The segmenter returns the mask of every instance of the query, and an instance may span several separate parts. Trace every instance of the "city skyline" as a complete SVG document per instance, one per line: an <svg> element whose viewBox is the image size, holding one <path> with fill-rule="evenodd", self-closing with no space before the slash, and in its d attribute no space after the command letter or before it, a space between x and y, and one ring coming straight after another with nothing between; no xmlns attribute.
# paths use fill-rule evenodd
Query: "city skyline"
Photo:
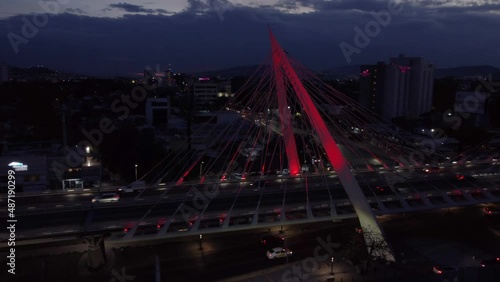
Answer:
<svg viewBox="0 0 500 282"><path fill-rule="evenodd" d="M180 72L204 71L264 63L270 55L267 27L271 26L288 53L311 69L325 70L333 67L374 63L401 54L414 57L424 57L438 68L472 65L490 65L498 67L500 60L499 40L494 29L500 22L496 15L500 12L500 1L412 1L402 3L398 1L261 1L234 0L226 1L194 1L178 0L165 3L154 3L143 0L117 1L87 1L83 3L66 0L36 2L19 0L15 4L0 0L0 31L4 36L0 43L0 49L5 50L0 56L0 62L18 66L45 65L49 68L91 75L130 75L146 67L159 65L164 68L171 64ZM35 27L35 31L28 29L30 24Z"/></svg>

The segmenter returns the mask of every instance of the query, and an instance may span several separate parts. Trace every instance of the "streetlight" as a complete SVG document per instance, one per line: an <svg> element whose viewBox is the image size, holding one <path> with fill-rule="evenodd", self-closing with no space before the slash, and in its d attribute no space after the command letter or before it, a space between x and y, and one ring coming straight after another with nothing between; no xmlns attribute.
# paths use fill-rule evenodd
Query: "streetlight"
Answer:
<svg viewBox="0 0 500 282"><path fill-rule="evenodd" d="M199 247L201 251L203 249L202 245L202 241L203 235L201 234L199 235L200 241L199 240L200 243L200 247Z"/></svg>
<svg viewBox="0 0 500 282"><path fill-rule="evenodd" d="M202 161L200 165L200 180L202 180L202 174L203 166L204 162Z"/></svg>
<svg viewBox="0 0 500 282"><path fill-rule="evenodd" d="M137 170L138 166L139 165L135 164L135 181L137 181Z"/></svg>
<svg viewBox="0 0 500 282"><path fill-rule="evenodd" d="M334 258L332 255L331 260L331 270L330 274L333 275L334 273L333 272L333 268Z"/></svg>

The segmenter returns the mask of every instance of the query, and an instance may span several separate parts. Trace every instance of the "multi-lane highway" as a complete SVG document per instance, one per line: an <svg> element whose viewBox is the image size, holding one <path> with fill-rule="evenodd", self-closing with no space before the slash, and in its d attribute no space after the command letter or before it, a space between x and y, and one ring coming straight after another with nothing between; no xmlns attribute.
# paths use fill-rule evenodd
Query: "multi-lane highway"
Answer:
<svg viewBox="0 0 500 282"><path fill-rule="evenodd" d="M16 195L17 199L16 208L18 213L40 212L52 209L58 210L79 209L89 208L91 201L98 193L96 189L86 189L86 191L76 191L66 192L62 191L50 193L32 194L25 194L21 193ZM459 166L442 170L438 173L424 173L421 169L407 170L398 170L401 176L400 177L395 173L390 173L385 171L373 172L366 172L357 173L357 179L362 186L379 185L386 185L388 178L393 178L397 181L401 181L401 177L403 177L408 180L412 180L421 178L438 177L443 176L447 171L449 175L458 172L473 174L483 171L490 173L500 173L500 165L494 166L490 164L481 164L477 165ZM179 187L174 187L165 192L166 186L153 189L147 189L142 195L122 193L120 203L126 202L128 205L130 198L146 199L150 197L159 197L163 195L165 197L174 197L179 194L185 194L194 186L187 184ZM225 191L239 188L240 184L242 188L256 188L249 185L261 178L253 177L239 183L234 182L222 184L220 188ZM305 181L299 183L289 180L281 183L279 178L269 178L270 184L266 186L285 186L288 188L300 188ZM308 177L310 185L322 185L326 183L325 178L312 175ZM104 189L104 192L116 192L118 187ZM339 186L338 180L327 184ZM5 200L6 195L0 195L0 202ZM6 206L0 206L0 212L5 210Z"/></svg>
<svg viewBox="0 0 500 282"><path fill-rule="evenodd" d="M130 229L139 222L136 234L173 233L177 231L205 231L222 227L255 227L259 224L275 225L288 221L304 222L332 218L350 218L356 216L344 190L336 175L293 178L252 179L244 182L233 183L186 185L147 189L141 193L122 193L119 203L92 204L91 200L96 193L63 194L25 197L18 197L16 211L18 219L18 239L61 234L70 234L88 230L115 230L122 232L123 228ZM377 214L405 212L451 206L499 201L500 176L481 176L459 179L455 176L457 171L468 171L475 174L491 167L477 164L476 166L443 169L429 174L419 169L412 172L402 171L399 175L383 171L357 173L356 177L365 195ZM400 182L401 175L405 176L404 182Z"/></svg>
<svg viewBox="0 0 500 282"><path fill-rule="evenodd" d="M272 246L260 244L261 236L270 234L267 229L256 229L244 232L231 232L204 236L202 241L196 236L151 242L107 242L109 267L90 276L78 262L85 254L73 252L76 248L72 245L58 246L62 250L58 255L34 257L31 252L43 254L44 250L38 251L39 246L27 246L19 247L19 254L17 281L45 281L109 281L113 278L117 278L113 269L122 275L121 269L125 267L125 274L135 277L134 281L155 281L155 264L157 256L162 281L166 280L179 281L220 281L232 277L248 276L230 281L280 281L283 274L295 265L302 265L304 259L314 258L315 251L320 255L326 254L333 246L326 242L340 243L340 249L333 249L336 260L334 267L336 281L344 269L351 269L343 281L361 281L352 268L340 268L349 264L340 258L353 258L352 252L343 251L352 248L355 227L360 225L355 219L339 223L327 222L313 224L283 226L285 243L293 252L287 263L286 259L268 260L264 253ZM482 215L480 207L464 207L447 210L438 210L408 215L388 215L378 218L397 254L404 252L408 264L389 267L390 273L382 273L380 279L370 281L444 281L441 277L432 272L432 267L437 264L447 264L462 268L464 275L472 274L471 278L459 281L476 281L479 274L486 282L499 280L486 280L487 270L479 267L479 260L497 255L500 250L497 243L498 237L490 231L493 221L498 222L499 217L493 218ZM319 272L330 272L330 262L323 262L321 266L310 270L310 275ZM276 234L279 228L275 228L271 231ZM472 260L473 255L477 256L478 260ZM308 281L319 281L311 277Z"/></svg>

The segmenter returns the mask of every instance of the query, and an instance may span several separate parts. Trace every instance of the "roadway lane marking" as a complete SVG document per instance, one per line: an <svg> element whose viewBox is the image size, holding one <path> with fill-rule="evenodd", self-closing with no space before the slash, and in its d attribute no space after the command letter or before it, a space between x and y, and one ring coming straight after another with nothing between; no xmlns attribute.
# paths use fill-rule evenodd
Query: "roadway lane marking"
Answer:
<svg viewBox="0 0 500 282"><path fill-rule="evenodd" d="M56 207L61 208L59 207L64 207L64 205L56 205Z"/></svg>
<svg viewBox="0 0 500 282"><path fill-rule="evenodd" d="M27 209L29 210L37 208L35 207L28 207Z"/></svg>

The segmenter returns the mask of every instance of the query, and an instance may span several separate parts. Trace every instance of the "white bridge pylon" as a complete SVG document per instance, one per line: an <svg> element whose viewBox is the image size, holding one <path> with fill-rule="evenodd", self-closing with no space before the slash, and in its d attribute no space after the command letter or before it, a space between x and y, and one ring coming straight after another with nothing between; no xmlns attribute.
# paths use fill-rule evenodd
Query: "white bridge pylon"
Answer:
<svg viewBox="0 0 500 282"><path fill-rule="evenodd" d="M386 240L384 234L377 221L374 213L358 183L351 171L347 161L343 155L310 96L283 50L274 36L271 30L269 30L272 48L273 67L274 71L282 71L283 76L276 76L288 80L299 100L310 123L320 139L326 154L347 194L358 217L369 253L374 256L381 257L389 261L396 261L393 252ZM277 99L287 99L282 95ZM382 242L385 247L381 249L381 242ZM376 244L377 248L371 249ZM287 132L282 133L287 135ZM281 81L278 85L282 84Z"/></svg>

